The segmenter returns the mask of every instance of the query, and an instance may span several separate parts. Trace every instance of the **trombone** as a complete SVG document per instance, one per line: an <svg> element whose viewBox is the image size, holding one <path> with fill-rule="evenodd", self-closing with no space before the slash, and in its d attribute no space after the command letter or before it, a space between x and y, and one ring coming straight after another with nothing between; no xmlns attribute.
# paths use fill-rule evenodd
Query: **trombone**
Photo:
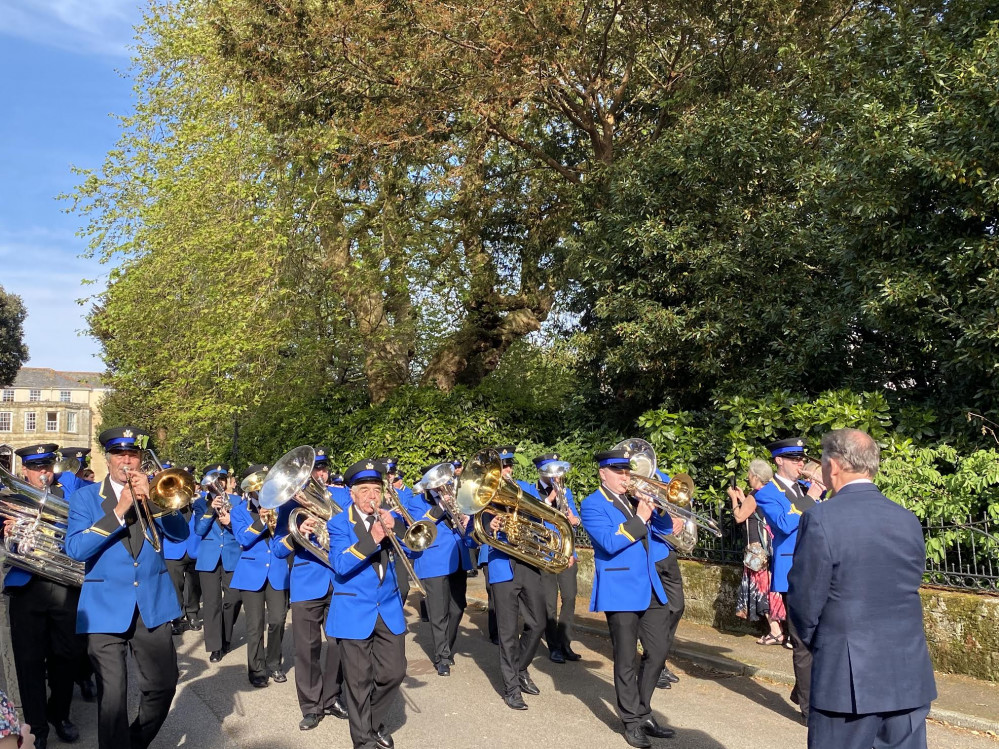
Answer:
<svg viewBox="0 0 999 749"><path fill-rule="evenodd" d="M164 469L155 452L151 449L146 449L143 467L150 462L156 472L149 484L149 496L140 498L135 494L131 478L132 471L126 469L126 485L130 493L138 522L145 538L157 553L162 550L162 543L155 525L155 518L167 513L179 510L189 505L197 492L197 485L193 476L180 468ZM163 512L153 513L151 502L163 508Z"/></svg>
<svg viewBox="0 0 999 749"><path fill-rule="evenodd" d="M392 530L386 526L380 514L377 513L378 520L394 548L395 554L408 573L411 580L425 597L427 595L426 590L416 573L402 546L403 545L415 552L421 552L433 544L437 534L436 525L428 520L415 521L403 505L389 478L386 476L382 484L382 504L387 505L390 512L400 515L407 527L401 541Z"/></svg>
<svg viewBox="0 0 999 749"><path fill-rule="evenodd" d="M683 553L689 553L697 543L698 529L703 529L720 538L723 534L715 520L691 510L695 488L692 478L686 473L677 474L668 483L652 478L656 474L657 460L654 448L645 440L633 438L618 443L613 449L624 449L631 452L631 476L628 493L659 511L668 513L672 518L683 520L683 527L680 532L661 536L670 546Z"/></svg>

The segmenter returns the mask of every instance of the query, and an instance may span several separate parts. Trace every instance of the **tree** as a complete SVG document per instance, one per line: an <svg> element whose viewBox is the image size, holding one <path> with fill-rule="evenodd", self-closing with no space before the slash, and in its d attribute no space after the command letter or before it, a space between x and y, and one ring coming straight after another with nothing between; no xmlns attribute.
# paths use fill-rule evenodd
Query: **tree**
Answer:
<svg viewBox="0 0 999 749"><path fill-rule="evenodd" d="M7 292L0 285L0 384L5 385L11 384L19 370L28 357L28 350L23 340L23 323L27 313L21 298L17 295Z"/></svg>

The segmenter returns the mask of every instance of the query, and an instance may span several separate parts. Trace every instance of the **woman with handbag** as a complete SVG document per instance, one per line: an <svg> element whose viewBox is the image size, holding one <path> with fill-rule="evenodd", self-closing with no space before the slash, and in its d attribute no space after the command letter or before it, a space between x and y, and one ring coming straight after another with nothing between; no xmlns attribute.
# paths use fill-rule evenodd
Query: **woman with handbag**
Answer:
<svg viewBox="0 0 999 749"><path fill-rule="evenodd" d="M771 535L762 512L758 509L754 497L755 491L770 481L774 475L767 461L757 459L750 463L747 478L751 490L747 496L739 487L729 488L728 493L732 502L732 510L737 522L746 526L747 544L743 561L744 569L736 604L736 615L751 621L767 620L770 629L756 643L763 645L780 645L785 640L781 624L787 617L780 595L772 592L770 583Z"/></svg>

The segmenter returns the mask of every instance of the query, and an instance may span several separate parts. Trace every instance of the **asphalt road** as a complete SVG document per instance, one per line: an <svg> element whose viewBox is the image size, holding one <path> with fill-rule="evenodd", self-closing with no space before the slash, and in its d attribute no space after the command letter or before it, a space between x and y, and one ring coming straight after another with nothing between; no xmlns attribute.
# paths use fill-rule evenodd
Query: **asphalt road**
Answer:
<svg viewBox="0 0 999 749"><path fill-rule="evenodd" d="M486 619L480 605L473 605L458 636L456 663L449 678L438 677L428 658L430 629L408 608L410 625L407 643L408 673L389 725L398 749L461 747L627 748L615 713L609 640L586 633L574 648L584 657L581 662L558 665L549 661L542 643L531 673L542 694L525 697L530 710L519 712L508 709L501 698L497 649L482 634ZM219 664L209 664L200 633L188 632L176 639L181 675L174 706L152 749L172 747L271 749L351 747L347 722L328 717L314 730L302 733L297 726L301 717L293 681L290 623L284 645L289 682L254 690L247 681L242 620L237 623L235 648ZM682 680L670 690L657 690L652 707L660 722L677 730L675 739L653 741L654 747L693 749L749 749L753 747L806 747L806 730L796 719L796 709L788 702L786 686L706 671L682 662L672 666ZM931 722L928 745L934 749L997 749L999 740L979 734ZM72 717L81 729L80 749L96 748L96 708L74 698ZM133 677L131 706L134 714L138 699ZM49 746L63 746L52 732Z"/></svg>

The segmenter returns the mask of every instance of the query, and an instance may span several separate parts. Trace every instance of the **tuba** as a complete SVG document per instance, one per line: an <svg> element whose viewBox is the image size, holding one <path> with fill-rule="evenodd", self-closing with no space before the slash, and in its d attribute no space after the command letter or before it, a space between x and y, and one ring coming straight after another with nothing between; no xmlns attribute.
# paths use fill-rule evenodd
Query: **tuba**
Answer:
<svg viewBox="0 0 999 749"><path fill-rule="evenodd" d="M719 538L723 535L715 520L692 511L692 501L695 490L693 480L685 473L677 474L668 483L652 478L656 474L657 460L653 447L644 440L633 438L618 443L613 449L625 449L631 451L631 478L628 491L633 496L648 503L661 512L667 512L671 517L684 521L681 532L660 536L663 540L678 551L685 553L692 551L697 542L698 529L702 528Z"/></svg>
<svg viewBox="0 0 999 749"><path fill-rule="evenodd" d="M441 509L445 512L454 528L463 536L465 535L465 527L464 516L457 507L454 489L455 474L453 464L445 462L433 466L413 487L414 493L426 493L431 490L436 492Z"/></svg>
<svg viewBox="0 0 999 749"><path fill-rule="evenodd" d="M461 514L474 515L473 536L479 543L488 544L525 563L555 574L568 568L574 551L574 542L571 528L565 516L545 503L525 494L519 486L503 477L499 455L495 450L488 449L479 452L467 463L460 478L456 496L456 505ZM501 518L503 538L494 533L484 518L487 514Z"/></svg>
<svg viewBox="0 0 999 749"><path fill-rule="evenodd" d="M6 563L59 583L75 587L82 586L84 578L84 564L67 556L64 549L68 523L69 506L65 501L52 495L47 489L41 490L15 477L0 466L0 480L12 493L0 493L0 521L13 520L15 524L0 545L6 548Z"/></svg>
<svg viewBox="0 0 999 749"><path fill-rule="evenodd" d="M329 566L329 536L326 523L335 515L342 512L342 508L332 500L325 486L312 476L316 455L314 448L306 445L294 448L279 459L267 473L259 487L259 506L264 510L275 511L290 500L298 504L288 516L289 534L301 547L311 552L316 558ZM316 520L315 540L299 530L299 522L311 518Z"/></svg>

